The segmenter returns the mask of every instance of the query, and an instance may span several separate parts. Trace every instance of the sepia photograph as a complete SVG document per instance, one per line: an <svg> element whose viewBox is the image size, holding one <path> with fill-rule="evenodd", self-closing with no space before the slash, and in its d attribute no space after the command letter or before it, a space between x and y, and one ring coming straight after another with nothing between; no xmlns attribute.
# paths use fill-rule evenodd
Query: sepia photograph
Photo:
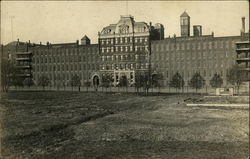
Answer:
<svg viewBox="0 0 250 159"><path fill-rule="evenodd" d="M0 4L1 8L0 61L0 159L249 159L249 101L250 63L249 22L249 1L245 0L237 1L191 1L185 0L167 1L135 1L131 0L113 1L77 1L20 1L2 0Z"/></svg>

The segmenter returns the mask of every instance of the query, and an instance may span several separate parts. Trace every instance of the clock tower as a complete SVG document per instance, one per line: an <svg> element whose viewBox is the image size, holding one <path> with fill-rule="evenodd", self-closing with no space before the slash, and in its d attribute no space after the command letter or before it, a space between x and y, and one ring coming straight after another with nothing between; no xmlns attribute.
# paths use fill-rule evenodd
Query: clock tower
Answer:
<svg viewBox="0 0 250 159"><path fill-rule="evenodd" d="M187 37L190 36L190 18L188 14L187 14L185 10L181 15L180 18L181 33L182 38L183 37Z"/></svg>

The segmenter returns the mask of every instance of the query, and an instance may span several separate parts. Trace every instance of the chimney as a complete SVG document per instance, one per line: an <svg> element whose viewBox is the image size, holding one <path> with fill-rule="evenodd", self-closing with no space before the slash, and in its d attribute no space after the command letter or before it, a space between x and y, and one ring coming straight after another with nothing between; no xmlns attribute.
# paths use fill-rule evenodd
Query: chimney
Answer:
<svg viewBox="0 0 250 159"><path fill-rule="evenodd" d="M76 45L79 45L79 40L76 40Z"/></svg>
<svg viewBox="0 0 250 159"><path fill-rule="evenodd" d="M193 28L193 34L195 37L200 36L202 36L202 26L200 25L194 25Z"/></svg>
<svg viewBox="0 0 250 159"><path fill-rule="evenodd" d="M30 39L28 43L30 44Z"/></svg>
<svg viewBox="0 0 250 159"><path fill-rule="evenodd" d="M47 40L47 45L48 47L49 43Z"/></svg>
<svg viewBox="0 0 250 159"><path fill-rule="evenodd" d="M242 26L241 33L245 33L245 17L242 17Z"/></svg>
<svg viewBox="0 0 250 159"><path fill-rule="evenodd" d="M42 45L42 42L40 42L40 45Z"/></svg>

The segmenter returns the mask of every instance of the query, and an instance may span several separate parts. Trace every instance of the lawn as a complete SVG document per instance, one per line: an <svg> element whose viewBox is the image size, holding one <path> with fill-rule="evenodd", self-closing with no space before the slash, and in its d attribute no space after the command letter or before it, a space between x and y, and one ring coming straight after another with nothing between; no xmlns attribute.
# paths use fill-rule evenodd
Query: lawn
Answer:
<svg viewBox="0 0 250 159"><path fill-rule="evenodd" d="M215 158L244 159L248 157L249 123L249 111L245 109L217 108L187 107L184 101L191 98L201 99L202 95L186 94L167 94L159 96L147 96L124 93L106 93L66 92L44 91L36 92L27 91L23 92L12 92L1 95L0 109L1 127L1 154L3 158L18 159L28 158L33 159L48 159L107 158L112 158L116 159L123 158L181 158L190 158L194 159L209 158Z"/></svg>

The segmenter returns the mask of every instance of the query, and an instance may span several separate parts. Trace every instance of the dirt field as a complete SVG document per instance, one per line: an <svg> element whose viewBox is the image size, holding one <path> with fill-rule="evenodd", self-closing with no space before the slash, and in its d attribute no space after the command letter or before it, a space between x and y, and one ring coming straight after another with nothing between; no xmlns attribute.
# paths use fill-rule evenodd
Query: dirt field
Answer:
<svg viewBox="0 0 250 159"><path fill-rule="evenodd" d="M1 132L1 154L3 159L71 159L86 158L107 159L111 158L118 159L129 159L133 158L150 159L163 159L174 158L181 159L185 158L200 159L244 159L248 158L249 154L248 142L249 138L249 109L186 107L184 100L187 101L203 97L199 95L190 95L186 94L154 96L137 96L130 94L111 94L75 92L13 92L2 95L0 104Z"/></svg>

